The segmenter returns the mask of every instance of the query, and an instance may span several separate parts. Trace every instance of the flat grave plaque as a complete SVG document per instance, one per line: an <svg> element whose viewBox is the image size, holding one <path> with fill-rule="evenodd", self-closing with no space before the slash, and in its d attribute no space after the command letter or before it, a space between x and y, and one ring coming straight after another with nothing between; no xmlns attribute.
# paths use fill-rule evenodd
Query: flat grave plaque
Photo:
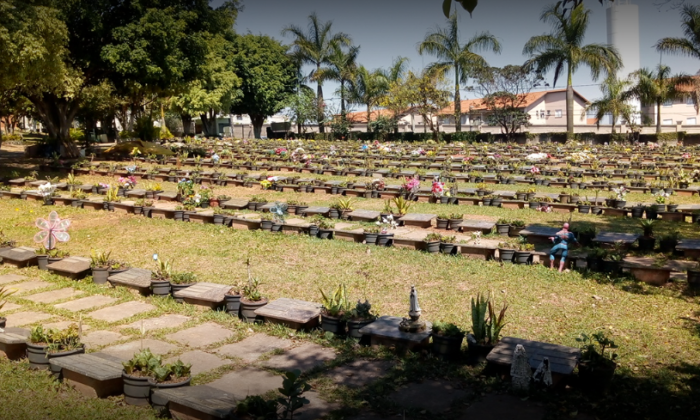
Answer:
<svg viewBox="0 0 700 420"><path fill-rule="evenodd" d="M75 256L71 256L54 263L49 264L47 267L49 271L59 275L73 279L82 279L90 272L91 260L87 258Z"/></svg>
<svg viewBox="0 0 700 420"><path fill-rule="evenodd" d="M700 240L696 239L681 239L675 248L680 251L683 251L685 256L691 258L696 257L700 257Z"/></svg>
<svg viewBox="0 0 700 420"><path fill-rule="evenodd" d="M432 220L438 216L434 214L429 214L411 213L399 218L399 221L402 222L406 226L415 226L425 228L430 227Z"/></svg>
<svg viewBox="0 0 700 420"><path fill-rule="evenodd" d="M123 272L108 277L108 281L114 286L121 286L137 290L143 294L147 294L150 292L151 278L151 271L139 268L131 268Z"/></svg>
<svg viewBox="0 0 700 420"><path fill-rule="evenodd" d="M481 232L486 234L490 233L495 226L495 222L475 220L466 219L459 223L459 227L462 232Z"/></svg>
<svg viewBox="0 0 700 420"><path fill-rule="evenodd" d="M2 258L2 262L13 265L16 267L21 268L36 264L37 257L34 248L28 247L19 247L17 248L11 248L0 251L0 258Z"/></svg>
<svg viewBox="0 0 700 420"><path fill-rule="evenodd" d="M179 419L204 419L209 420L218 419L225 420L233 418L234 412L237 405L237 400L233 395L212 387L204 385L165 389L154 389L151 399L154 404L162 407L167 406L168 410L173 417Z"/></svg>
<svg viewBox="0 0 700 420"><path fill-rule="evenodd" d="M0 354L4 354L9 360L17 360L26 357L26 344L29 330L18 328L5 328L4 332L0 333Z"/></svg>
<svg viewBox="0 0 700 420"><path fill-rule="evenodd" d="M156 195L156 196L158 200L171 201L176 201L178 194L177 192L164 192Z"/></svg>
<svg viewBox="0 0 700 420"><path fill-rule="evenodd" d="M309 207L302 211L304 215L307 216L319 214L326 214L331 210L327 207Z"/></svg>
<svg viewBox="0 0 700 420"><path fill-rule="evenodd" d="M265 212L270 212L271 209L277 205L273 202L269 202L265 204L256 208L258 211Z"/></svg>
<svg viewBox="0 0 700 420"><path fill-rule="evenodd" d="M174 297L183 299L187 303L208 307L214 309L223 305L224 301L224 296L231 288L230 286L205 282L201 282L174 293Z"/></svg>
<svg viewBox="0 0 700 420"><path fill-rule="evenodd" d="M227 209L242 209L247 208L249 201L244 199L231 199L220 204L222 208Z"/></svg>
<svg viewBox="0 0 700 420"><path fill-rule="evenodd" d="M321 307L319 304L295 299L284 298L280 298L260 308L255 311L256 315L263 317L269 322L274 323L281 324L293 329L310 329L318 326Z"/></svg>
<svg viewBox="0 0 700 420"><path fill-rule="evenodd" d="M141 198L145 197L146 191L142 189L134 189L126 192L126 196L128 197L132 197Z"/></svg>
<svg viewBox="0 0 700 420"><path fill-rule="evenodd" d="M608 232L599 232L593 240L595 242L610 244L620 242L626 245L630 245L636 241L641 235L637 234L630 233Z"/></svg>
<svg viewBox="0 0 700 420"><path fill-rule="evenodd" d="M398 351L415 350L423 348L427 346L432 329L432 325L428 322L426 331L419 333L409 333L401 331L398 327L402 320L400 317L381 316L374 322L366 326L359 330L362 335L366 335L370 337L372 346L382 345L395 346Z"/></svg>
<svg viewBox="0 0 700 420"><path fill-rule="evenodd" d="M533 370L537 368L545 357L549 358L551 371L553 374L566 375L570 375L578 363L581 354L579 349L570 347L541 342L527 340L511 337L504 337L500 341L489 354L486 358L489 363L509 367L512 361L514 351L517 344L521 344L525 348L529 363Z"/></svg>
<svg viewBox="0 0 700 420"><path fill-rule="evenodd" d="M375 221L379 219L380 215L380 211L362 210L355 210L346 215L353 221Z"/></svg>
<svg viewBox="0 0 700 420"><path fill-rule="evenodd" d="M81 354L50 359L51 365L61 368L64 381L71 385L85 396L90 397L105 398L109 396L118 395L123 392L122 372L123 370L122 360L117 357L102 353L91 353L87 354Z"/></svg>

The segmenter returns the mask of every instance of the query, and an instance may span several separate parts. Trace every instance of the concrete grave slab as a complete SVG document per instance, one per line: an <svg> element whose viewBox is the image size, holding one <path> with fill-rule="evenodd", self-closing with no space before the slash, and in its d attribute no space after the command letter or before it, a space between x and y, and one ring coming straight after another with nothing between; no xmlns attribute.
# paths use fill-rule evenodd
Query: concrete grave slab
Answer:
<svg viewBox="0 0 700 420"><path fill-rule="evenodd" d="M611 243L620 242L624 244L629 245L635 242L641 235L639 234L628 233L612 232L599 232L593 240L595 242L605 243L609 244Z"/></svg>
<svg viewBox="0 0 700 420"><path fill-rule="evenodd" d="M16 290L16 293L20 294L32 290L44 288L52 285L52 283L47 282L43 281L35 280L26 282L9 285L6 289L12 290Z"/></svg>
<svg viewBox="0 0 700 420"><path fill-rule="evenodd" d="M157 309L153 305L141 302L133 301L124 303L114 306L101 309L87 314L91 318L108 322L116 322L130 317L135 315Z"/></svg>
<svg viewBox="0 0 700 420"><path fill-rule="evenodd" d="M233 332L213 322L202 324L166 336L167 339L177 342L189 347L204 347L230 338L233 334Z"/></svg>
<svg viewBox="0 0 700 420"><path fill-rule="evenodd" d="M336 384L346 386L352 388L357 388L366 386L385 375L394 363L386 361L363 360L356 360L345 365L340 366L330 371L328 375Z"/></svg>
<svg viewBox="0 0 700 420"><path fill-rule="evenodd" d="M28 325L36 323L52 318L53 316L49 314L39 312L31 311L25 311L6 315L7 321L7 327L14 327Z"/></svg>
<svg viewBox="0 0 700 420"><path fill-rule="evenodd" d="M490 233L495 226L495 222L488 221L472 220L466 219L459 223L460 230L463 232L481 232L486 234Z"/></svg>
<svg viewBox="0 0 700 420"><path fill-rule="evenodd" d="M249 362L254 361L264 354L277 349L286 349L292 346L292 341L275 337L264 334L256 334L236 343L224 345L215 351L219 354L230 357L237 357Z"/></svg>
<svg viewBox="0 0 700 420"><path fill-rule="evenodd" d="M118 333L110 331L95 331L88 334L81 338L81 342L83 342L89 348L99 347L109 345L117 341L121 340L125 338L124 336Z"/></svg>
<svg viewBox="0 0 700 420"><path fill-rule="evenodd" d="M28 247L20 247L16 248L11 248L0 250L0 257L3 263L14 265L16 267L21 268L36 264L37 257L34 248Z"/></svg>
<svg viewBox="0 0 700 420"><path fill-rule="evenodd" d="M384 345L393 346L400 352L427 347L431 331L432 326L428 321L426 331L418 333L410 333L401 331L398 327L403 318L387 316L381 316L374 322L362 328L359 332L370 337L372 346Z"/></svg>
<svg viewBox="0 0 700 420"><path fill-rule="evenodd" d="M180 359L183 363L187 364L187 363L191 364L191 373L193 376L219 368L232 363L209 353L198 350L194 350L166 360L166 363L172 363Z"/></svg>
<svg viewBox="0 0 700 420"><path fill-rule="evenodd" d="M145 331L149 331L168 328L175 328L190 320L191 318L187 316L175 314L170 314L159 317L141 320L130 324L118 327L119 329L132 328L140 331L142 325Z"/></svg>
<svg viewBox="0 0 700 420"><path fill-rule="evenodd" d="M205 282L201 282L174 293L174 297L183 299L185 303L203 306L214 309L223 305L224 300L224 296L231 288L231 286Z"/></svg>
<svg viewBox="0 0 700 420"><path fill-rule="evenodd" d="M150 291L151 277L151 271L138 268L131 268L123 272L108 277L108 281L114 286L121 286L137 290L141 293L145 294Z"/></svg>
<svg viewBox="0 0 700 420"><path fill-rule="evenodd" d="M240 370L229 373L214 381L207 385L233 395L238 400L244 399L250 395L261 395L281 387L283 379L281 375L276 375L267 371L251 367L247 367Z"/></svg>
<svg viewBox="0 0 700 420"><path fill-rule="evenodd" d="M25 278L27 277L19 275L15 274L3 274L5 275L0 275L0 285L3 285L20 281L27 279Z"/></svg>
<svg viewBox="0 0 700 420"><path fill-rule="evenodd" d="M85 277L90 272L91 260L87 258L75 256L71 256L54 263L48 264L47 268L52 273L73 279L80 279Z"/></svg>
<svg viewBox="0 0 700 420"><path fill-rule="evenodd" d="M308 329L316 327L318 325L321 307L319 304L295 299L281 298L271 302L255 311L255 315L263 317L268 321L274 323L282 324L294 329Z"/></svg>
<svg viewBox="0 0 700 420"><path fill-rule="evenodd" d="M123 367L121 363L124 360L104 353L91 353L89 354L81 354L51 359L51 364L61 368L64 382L68 383L85 396L92 397L105 398L109 396L122 394L123 390L122 373Z"/></svg>
<svg viewBox="0 0 700 420"><path fill-rule="evenodd" d="M10 360L17 360L26 357L26 346L27 338L29 334L29 330L18 328L5 328L3 332L0 333L0 356L6 357Z"/></svg>
<svg viewBox="0 0 700 420"><path fill-rule="evenodd" d="M380 215L380 211L362 210L356 210L348 213L348 217L353 221L375 221L379 219Z"/></svg>
<svg viewBox="0 0 700 420"><path fill-rule="evenodd" d="M152 339L143 339L113 346L102 349L102 352L114 356L127 360L131 359L135 353L137 353L143 349L149 348L154 354L163 355L174 351L178 349L177 346L166 342Z"/></svg>
<svg viewBox="0 0 700 420"><path fill-rule="evenodd" d="M426 410L432 413L440 413L449 409L455 400L466 397L468 395L467 391L456 387L453 383L445 381L428 380L422 383L414 383L399 389L388 397L403 408L413 408Z"/></svg>
<svg viewBox="0 0 700 420"><path fill-rule="evenodd" d="M83 310L91 309L102 306L108 305L112 303L117 301L118 299L112 297L100 295L94 295L72 301L66 302L60 304L54 305L55 308L68 310L72 312L77 312Z"/></svg>
<svg viewBox="0 0 700 420"><path fill-rule="evenodd" d="M27 296L23 298L31 301L37 303L51 303L60 300L64 299L73 298L81 295L85 292L71 288L64 288L61 289L49 291Z"/></svg>
<svg viewBox="0 0 700 420"><path fill-rule="evenodd" d="M286 351L283 354L274 356L263 363L263 366L273 369L291 371L297 369L301 370L302 372L311 370L322 365L326 362L334 359L336 355L332 349L323 347L319 345L310 343L305 343L298 347Z"/></svg>
<svg viewBox="0 0 700 420"><path fill-rule="evenodd" d="M154 390L151 397L153 403L162 406L167 405L169 413L174 419L181 420L192 420L196 419L217 420L227 420L233 418L237 403L237 398L230 394L207 385L201 385L199 386L190 386L167 389L158 389Z"/></svg>
<svg viewBox="0 0 700 420"><path fill-rule="evenodd" d="M397 219L406 226L415 226L425 228L430 227L432 220L438 216L434 214L429 214L411 213Z"/></svg>

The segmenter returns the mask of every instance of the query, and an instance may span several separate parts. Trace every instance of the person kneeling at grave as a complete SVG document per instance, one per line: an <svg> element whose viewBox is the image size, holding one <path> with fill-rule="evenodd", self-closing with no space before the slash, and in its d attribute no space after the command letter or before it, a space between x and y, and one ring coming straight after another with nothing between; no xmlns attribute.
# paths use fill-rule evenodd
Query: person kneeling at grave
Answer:
<svg viewBox="0 0 700 420"><path fill-rule="evenodd" d="M554 236L548 238L555 244L550 251L550 269L552 269L554 265L555 256L558 251L561 251L560 263L559 268L559 272L563 271L568 253L569 244L578 244L574 234L569 231L569 223L565 223L560 231Z"/></svg>

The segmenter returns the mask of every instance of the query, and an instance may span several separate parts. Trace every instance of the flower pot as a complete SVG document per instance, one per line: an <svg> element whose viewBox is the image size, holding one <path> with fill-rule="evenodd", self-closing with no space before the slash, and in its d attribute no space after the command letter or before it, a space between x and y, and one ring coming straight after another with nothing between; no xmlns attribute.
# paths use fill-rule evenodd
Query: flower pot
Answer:
<svg viewBox="0 0 700 420"><path fill-rule="evenodd" d="M334 317L329 315L322 315L321 322L321 328L325 331L330 332L336 335L346 335L346 330L347 324L345 320L338 317Z"/></svg>
<svg viewBox="0 0 700 420"><path fill-rule="evenodd" d="M437 223L437 229L448 229L448 227L449 219L444 219L438 218L436 219Z"/></svg>
<svg viewBox="0 0 700 420"><path fill-rule="evenodd" d="M28 342L26 343L27 349L27 356L29 363L30 369L41 370L46 370L50 369L49 361L47 355L47 345L43 345L33 344Z"/></svg>
<svg viewBox="0 0 700 420"><path fill-rule="evenodd" d="M251 301L241 297L240 304L240 309L239 313L242 320L249 323L253 323L258 320L262 321L262 318L258 318L258 317L255 313L256 310L264 306L268 303L268 299L264 298L259 301Z"/></svg>
<svg viewBox="0 0 700 420"><path fill-rule="evenodd" d="M619 274L621 270L621 261L602 260L601 268L603 272L613 274Z"/></svg>
<svg viewBox="0 0 700 420"><path fill-rule="evenodd" d="M700 269L690 269L688 270L687 271L687 277L688 285L691 289L695 289L696 290L700 289Z"/></svg>
<svg viewBox="0 0 700 420"><path fill-rule="evenodd" d="M432 253L438 253L440 252L441 244L438 240L433 242L427 242L426 244L426 248L427 252Z"/></svg>
<svg viewBox="0 0 700 420"><path fill-rule="evenodd" d="M241 303L241 295L236 295L224 294L224 300L226 308L226 312L231 315L238 318L239 314Z"/></svg>
<svg viewBox="0 0 700 420"><path fill-rule="evenodd" d="M284 224L282 223L278 223L274 222L272 223L271 232L281 232Z"/></svg>
<svg viewBox="0 0 700 420"><path fill-rule="evenodd" d="M377 245L380 246L389 246L392 244L392 240L394 236L394 234L383 234L379 233L377 237Z"/></svg>
<svg viewBox="0 0 700 420"><path fill-rule="evenodd" d="M513 258L513 262L516 264L529 264L530 262L531 256L531 252L527 251L516 251L514 254Z"/></svg>
<svg viewBox="0 0 700 420"><path fill-rule="evenodd" d="M85 349L83 345L79 348L73 349L74 350L63 351L52 353L47 353L47 357L50 363L51 360L57 358L79 354L85 354ZM50 364L50 369L52 373L57 379L61 379L62 368L54 365Z"/></svg>
<svg viewBox="0 0 700 420"><path fill-rule="evenodd" d="M463 218L459 218L457 219L449 219L449 229L454 231L458 231L461 226L461 224L464 220Z"/></svg>
<svg viewBox="0 0 700 420"><path fill-rule="evenodd" d="M309 236L316 237L317 237L319 233L319 229L317 225L310 225L309 228L308 233L309 231Z"/></svg>
<svg viewBox="0 0 700 420"><path fill-rule="evenodd" d="M676 239L669 239L663 240L663 239L659 241L659 246L660 250L662 253L666 253L673 252L678 242Z"/></svg>
<svg viewBox="0 0 700 420"><path fill-rule="evenodd" d="M666 205L664 204L656 204L652 205L652 207L655 211L656 213L661 212L665 212L666 210Z"/></svg>
<svg viewBox="0 0 700 420"><path fill-rule="evenodd" d="M38 268L41 270L48 270L47 265L48 267L48 256L46 255L37 255L37 260Z"/></svg>
<svg viewBox="0 0 700 420"><path fill-rule="evenodd" d="M92 272L93 282L96 284L105 284L107 281L107 279L110 275L109 267L94 267L93 269L92 267Z"/></svg>
<svg viewBox="0 0 700 420"><path fill-rule="evenodd" d="M525 229L522 227L520 227L509 225L508 234L508 236L513 237L517 237L519 236L522 229Z"/></svg>
<svg viewBox="0 0 700 420"><path fill-rule="evenodd" d="M123 387L124 399L127 404L139 406L148 406L153 380L149 377L138 377L129 375L122 371Z"/></svg>
<svg viewBox="0 0 700 420"><path fill-rule="evenodd" d="M615 200L614 205L616 209L622 209L625 207L626 203L626 201L624 200Z"/></svg>
<svg viewBox="0 0 700 420"><path fill-rule="evenodd" d="M656 240L652 237L642 236L638 238L638 246L639 250L645 252L649 252L653 251L655 244Z"/></svg>
<svg viewBox="0 0 700 420"><path fill-rule="evenodd" d="M491 206L492 199L488 198L484 198L482 201L482 205L485 206Z"/></svg>
<svg viewBox="0 0 700 420"><path fill-rule="evenodd" d="M75 200L71 202L71 206L77 208L82 208L83 206L83 201L81 200Z"/></svg>
<svg viewBox="0 0 700 420"><path fill-rule="evenodd" d="M186 213L182 210L175 210L174 213L174 220L177 221L184 221L184 213Z"/></svg>
<svg viewBox="0 0 700 420"><path fill-rule="evenodd" d="M560 202L560 203L564 204L568 204L570 202L571 196L567 194L563 194L559 196Z"/></svg>
<svg viewBox="0 0 700 420"><path fill-rule="evenodd" d="M213 215L213 223L216 225L223 225L224 220L225 216L221 214L217 214Z"/></svg>
<svg viewBox="0 0 700 420"><path fill-rule="evenodd" d="M440 204L447 204L449 203L449 199L450 197L445 196L441 196L440 199Z"/></svg>
<svg viewBox="0 0 700 420"><path fill-rule="evenodd" d="M588 205L579 205L578 208L579 213L585 214L589 214L590 212L591 207Z"/></svg>
<svg viewBox="0 0 700 420"><path fill-rule="evenodd" d="M503 249L499 248L499 257L501 262L513 262L513 259L515 254L515 250L511 249Z"/></svg>
<svg viewBox="0 0 700 420"><path fill-rule="evenodd" d="M599 215L602 214L602 208L598 206L592 206L591 209L591 213L595 215Z"/></svg>
<svg viewBox="0 0 700 420"><path fill-rule="evenodd" d="M178 303L184 303L184 299L176 297L175 294L177 292L183 290L196 284L196 283L177 284L171 283L170 286L171 294L174 300Z"/></svg>
<svg viewBox="0 0 700 420"><path fill-rule="evenodd" d="M378 234L376 233L369 233L365 232L364 235L366 245L367 244L376 244L378 236Z"/></svg>
<svg viewBox="0 0 700 420"><path fill-rule="evenodd" d="M340 213L338 209L330 209L329 214L329 218L334 219L339 219L340 217Z"/></svg>
<svg viewBox="0 0 700 420"><path fill-rule="evenodd" d="M530 209L537 209L539 207L539 203L535 201L530 201L528 204Z"/></svg>
<svg viewBox="0 0 700 420"><path fill-rule="evenodd" d="M502 236L508 236L510 231L511 226L508 224L496 224L497 233Z"/></svg>
<svg viewBox="0 0 700 420"><path fill-rule="evenodd" d="M322 239L332 239L333 230L331 229L319 229L318 233L318 237Z"/></svg>
<svg viewBox="0 0 700 420"><path fill-rule="evenodd" d="M368 325L374 321L368 320L348 320L347 323L348 331L348 335L353 338L362 339L363 335L358 331Z"/></svg>
<svg viewBox="0 0 700 420"><path fill-rule="evenodd" d="M668 204L667 207L667 211L670 212L676 212L678 208L678 205L676 204Z"/></svg>
<svg viewBox="0 0 700 420"><path fill-rule="evenodd" d="M587 362L581 361L578 368L579 380L579 384L583 392L600 394L605 392L612 381L617 365L611 361L608 363L592 366Z"/></svg>
<svg viewBox="0 0 700 420"><path fill-rule="evenodd" d="M450 243L440 243L440 252L447 255L451 255L456 252L456 247L454 244Z"/></svg>
<svg viewBox="0 0 700 420"><path fill-rule="evenodd" d="M636 206L637 207L633 207L631 213L633 218L642 218L645 209L644 207Z"/></svg>
<svg viewBox="0 0 700 420"><path fill-rule="evenodd" d="M467 340L468 344L468 356L472 363L480 363L486 361L486 358L493 349L495 345L485 344L478 344L470 340Z"/></svg>
<svg viewBox="0 0 700 420"><path fill-rule="evenodd" d="M272 221L270 220L262 220L260 225L261 229L268 232L272 230Z"/></svg>
<svg viewBox="0 0 700 420"><path fill-rule="evenodd" d="M186 378L188 379L175 383L160 383L152 382L150 389L150 403L153 409L155 409L159 415L167 414L167 405L169 401L167 398L159 397L154 391L161 389L171 389L183 387L190 386L191 381L191 377Z"/></svg>
<svg viewBox="0 0 700 420"><path fill-rule="evenodd" d="M502 198L498 197L499 198L495 198L491 199L491 201L490 206L495 207L501 207L502 203Z"/></svg>
<svg viewBox="0 0 700 420"><path fill-rule="evenodd" d="M446 336L438 334L432 334L432 353L442 359L449 360L453 360L458 358L461 352L461 346L464 338L463 334L456 336Z"/></svg>
<svg viewBox="0 0 700 420"><path fill-rule="evenodd" d="M166 280L152 280L150 287L153 295L160 296L169 296L171 292L171 285L170 281Z"/></svg>

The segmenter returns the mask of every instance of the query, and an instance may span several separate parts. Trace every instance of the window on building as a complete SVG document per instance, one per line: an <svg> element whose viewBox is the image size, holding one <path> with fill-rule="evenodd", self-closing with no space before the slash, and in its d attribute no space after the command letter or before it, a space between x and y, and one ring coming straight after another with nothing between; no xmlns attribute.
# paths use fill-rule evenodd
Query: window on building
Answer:
<svg viewBox="0 0 700 420"><path fill-rule="evenodd" d="M672 119L664 119L662 120L663 124L664 125L674 125L674 123Z"/></svg>
<svg viewBox="0 0 700 420"><path fill-rule="evenodd" d="M687 118L686 124L689 125L697 125L697 119L694 117L690 117L692 118Z"/></svg>
<svg viewBox="0 0 700 420"><path fill-rule="evenodd" d="M671 107L673 105L673 101L672 100L668 100L663 103L664 108L665 107Z"/></svg>
<svg viewBox="0 0 700 420"><path fill-rule="evenodd" d="M562 110L556 110L555 113L555 117L557 118L561 118L562 116Z"/></svg>
<svg viewBox="0 0 700 420"><path fill-rule="evenodd" d="M686 104L689 105L693 105L693 101L692 97L687 97L686 100Z"/></svg>
<svg viewBox="0 0 700 420"><path fill-rule="evenodd" d="M236 118L237 121L241 121L243 120L242 115L237 115Z"/></svg>

